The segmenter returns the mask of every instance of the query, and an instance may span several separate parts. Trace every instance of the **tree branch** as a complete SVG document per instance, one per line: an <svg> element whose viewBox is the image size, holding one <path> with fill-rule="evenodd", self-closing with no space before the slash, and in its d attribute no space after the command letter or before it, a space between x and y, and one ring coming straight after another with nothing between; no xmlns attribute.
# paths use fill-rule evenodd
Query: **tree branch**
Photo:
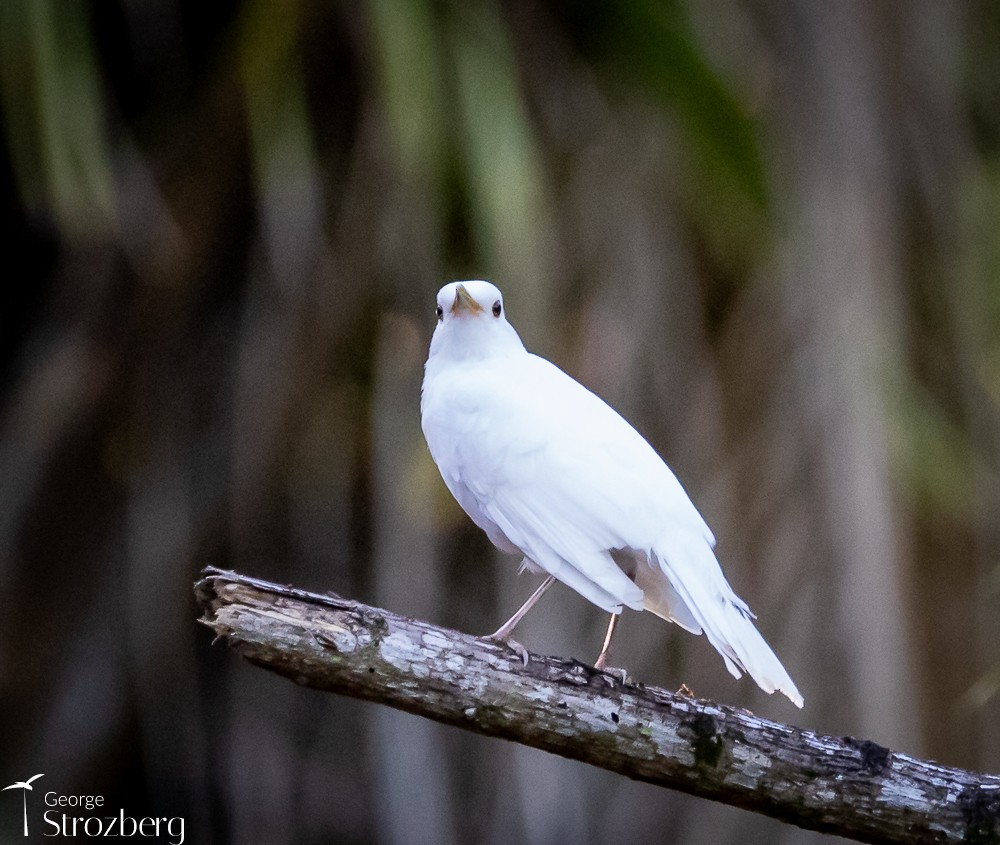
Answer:
<svg viewBox="0 0 1000 845"><path fill-rule="evenodd" d="M307 686L377 702L486 735L505 738L641 780L762 813L799 826L874 843L1000 843L1000 777L980 775L901 755L870 741L826 736L753 716L750 712L621 680L574 660L531 655L528 667L507 647L328 594L315 594L209 568L195 587L204 622L248 661Z"/></svg>

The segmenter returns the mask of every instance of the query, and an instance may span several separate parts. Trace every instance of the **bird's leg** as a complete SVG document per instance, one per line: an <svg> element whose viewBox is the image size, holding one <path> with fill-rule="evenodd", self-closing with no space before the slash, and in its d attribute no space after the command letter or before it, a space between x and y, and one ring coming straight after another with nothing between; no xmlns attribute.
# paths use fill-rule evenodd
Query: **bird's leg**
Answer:
<svg viewBox="0 0 1000 845"><path fill-rule="evenodd" d="M624 668L612 667L608 667L606 664L610 648L612 637L616 628L620 614L613 614L611 616L601 652L595 661L595 668L607 674L615 676L620 676L621 683L626 683L628 678L627 672Z"/></svg>
<svg viewBox="0 0 1000 845"><path fill-rule="evenodd" d="M602 649L594 664L595 668L602 670L605 669L611 642L618 621L619 615L612 612Z"/></svg>
<svg viewBox="0 0 1000 845"><path fill-rule="evenodd" d="M485 638L506 644L520 656L525 666L529 665L528 652L521 644L513 640L510 636L516 626L520 621L552 585L556 580L550 574L508 621L503 624L499 629Z"/></svg>
<svg viewBox="0 0 1000 845"><path fill-rule="evenodd" d="M515 612L511 618L496 631L486 638L501 641L507 641L516 626L520 621L552 585L555 581L554 576L549 575L519 609Z"/></svg>

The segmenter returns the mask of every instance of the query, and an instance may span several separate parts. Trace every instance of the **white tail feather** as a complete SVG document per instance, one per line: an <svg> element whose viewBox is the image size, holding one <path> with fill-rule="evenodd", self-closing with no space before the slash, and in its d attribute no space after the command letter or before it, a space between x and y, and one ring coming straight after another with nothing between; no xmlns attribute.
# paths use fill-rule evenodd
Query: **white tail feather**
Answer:
<svg viewBox="0 0 1000 845"><path fill-rule="evenodd" d="M709 641L722 656L730 673L739 679L742 670L751 676L761 689L769 693L780 691L799 708L803 706L803 698L777 657L751 621L752 615L746 605L734 592L726 580L710 546L701 536L676 536L652 549L651 564L662 572L671 585L670 593L681 599L690 615L704 631ZM660 611L667 609L647 604L647 609L674 622L679 614L676 607L670 608L667 615Z"/></svg>

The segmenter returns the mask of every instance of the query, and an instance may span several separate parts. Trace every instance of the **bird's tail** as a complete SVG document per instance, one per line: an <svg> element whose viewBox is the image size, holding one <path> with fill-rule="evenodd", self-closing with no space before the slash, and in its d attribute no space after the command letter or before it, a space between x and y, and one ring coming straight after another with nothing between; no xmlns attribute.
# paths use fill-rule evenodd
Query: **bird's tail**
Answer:
<svg viewBox="0 0 1000 845"><path fill-rule="evenodd" d="M660 595L672 599L668 602L658 602L648 589L647 609L692 631L691 621L695 621L705 633L709 641L722 656L730 673L737 678L741 677L741 670L750 675L761 689L769 693L780 691L799 707L803 707L803 698L773 651L753 624L753 616L745 602L736 595L726 580L708 542L701 536L691 534L683 537L675 536L653 548L650 563L658 566L669 582L669 589L660 590Z"/></svg>

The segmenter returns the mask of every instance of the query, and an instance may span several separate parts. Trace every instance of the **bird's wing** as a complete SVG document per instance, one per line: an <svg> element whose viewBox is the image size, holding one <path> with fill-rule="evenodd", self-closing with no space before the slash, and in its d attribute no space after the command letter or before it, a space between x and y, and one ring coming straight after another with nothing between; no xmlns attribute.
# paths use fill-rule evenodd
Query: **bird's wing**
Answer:
<svg viewBox="0 0 1000 845"><path fill-rule="evenodd" d="M598 605L612 611L624 604L641 610L643 593L622 571L607 552L615 548L650 549L671 523L713 542L711 533L670 470L630 425L601 400L546 360L526 354L468 368L448 378L447 419L434 420L433 396L428 403L425 431L442 474L474 499L474 507L463 506L481 525L484 516L530 559Z"/></svg>

